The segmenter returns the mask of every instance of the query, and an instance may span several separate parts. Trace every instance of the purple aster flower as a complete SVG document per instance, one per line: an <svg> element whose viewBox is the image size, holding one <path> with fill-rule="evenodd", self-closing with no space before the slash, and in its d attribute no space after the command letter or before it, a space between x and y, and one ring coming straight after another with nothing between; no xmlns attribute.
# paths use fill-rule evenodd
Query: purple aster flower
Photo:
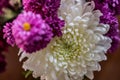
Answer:
<svg viewBox="0 0 120 80"><path fill-rule="evenodd" d="M106 2L108 2L110 6L115 7L119 4L119 0L106 0Z"/></svg>
<svg viewBox="0 0 120 80"><path fill-rule="evenodd" d="M64 20L59 19L58 17L54 16L54 19L53 17L49 17L45 19L46 23L52 28L52 31L54 35L52 36L62 36L62 28L63 28L65 23Z"/></svg>
<svg viewBox="0 0 120 80"><path fill-rule="evenodd" d="M49 25L52 29L54 36L61 36L62 35L62 31L61 30L64 26L65 22L64 24L64 21L58 18L58 9L60 6L60 1L62 0L23 0L23 5L25 10L28 11L32 11L32 12L40 14L42 17L46 22L46 23L50 24Z"/></svg>
<svg viewBox="0 0 120 80"><path fill-rule="evenodd" d="M109 52L113 52L117 49L115 48L118 48L120 41L120 37L119 24L118 19L114 16L116 15L114 9L113 11L111 7L115 7L116 4L118 4L118 2L115 2L119 0L101 0L103 1L97 0L93 0L95 1L96 9L99 9L103 14L104 15L100 17L100 22L105 24L109 24L110 25L110 29L108 33L105 35L111 38L112 40L112 45L110 49L109 48ZM112 2L114 3L111 3Z"/></svg>
<svg viewBox="0 0 120 80"><path fill-rule="evenodd" d="M106 6L106 9L103 9L106 10L107 9L108 11L108 8L110 12L114 15L119 15L120 13L120 0L94 0L96 4L96 7L100 6L98 7L101 8L102 8Z"/></svg>
<svg viewBox="0 0 120 80"><path fill-rule="evenodd" d="M6 23L6 25L5 25L3 30L4 34L4 38L8 39L6 40L8 41L6 42L12 46L16 45L15 44L15 41L13 36L12 33L12 25L14 24L10 23Z"/></svg>
<svg viewBox="0 0 120 80"><path fill-rule="evenodd" d="M0 0L0 15L2 13L2 9L6 7L8 7L9 3L9 0Z"/></svg>
<svg viewBox="0 0 120 80"><path fill-rule="evenodd" d="M108 3L110 8L114 15L119 15L120 13L120 0L107 0L107 4Z"/></svg>
<svg viewBox="0 0 120 80"><path fill-rule="evenodd" d="M22 13L14 20L12 28L13 35L15 39L16 45L23 50L30 53L34 52L41 49L45 48L52 38L53 36L52 30L49 25L45 23L45 22L41 17L39 14L35 14L31 12L24 12Z"/></svg>
<svg viewBox="0 0 120 80"><path fill-rule="evenodd" d="M57 14L58 9L60 5L60 1L62 0L22 0L23 2L24 9L27 11L31 11L35 13L42 14L40 15L44 18L52 15L52 16Z"/></svg>

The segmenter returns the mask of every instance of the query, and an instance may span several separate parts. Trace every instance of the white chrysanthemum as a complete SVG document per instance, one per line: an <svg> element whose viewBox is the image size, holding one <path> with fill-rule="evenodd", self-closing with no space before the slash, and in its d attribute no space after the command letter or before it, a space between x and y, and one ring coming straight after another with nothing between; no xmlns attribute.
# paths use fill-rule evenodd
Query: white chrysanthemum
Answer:
<svg viewBox="0 0 120 80"><path fill-rule="evenodd" d="M23 67L26 71L27 70L33 71L33 75L34 77L38 77L42 76L46 77L46 80L81 80L86 76L91 79L93 79L93 71L98 71L101 69L99 63L97 63L103 60L106 60L106 58L105 54L110 47L111 39L103 35L108 32L109 28L109 25L101 24L99 24L99 18L101 15L100 11L98 10L93 11L94 7L94 3L92 2L85 3L83 6L83 3L85 2L79 2L82 0L75 0L77 1L71 0L62 0L60 9L59 14L66 22L65 28L63 30L63 36L61 37L55 37L47 47L47 48L44 49L35 53L31 54L22 53L20 60L21 60L26 57L29 58L24 62Z"/></svg>

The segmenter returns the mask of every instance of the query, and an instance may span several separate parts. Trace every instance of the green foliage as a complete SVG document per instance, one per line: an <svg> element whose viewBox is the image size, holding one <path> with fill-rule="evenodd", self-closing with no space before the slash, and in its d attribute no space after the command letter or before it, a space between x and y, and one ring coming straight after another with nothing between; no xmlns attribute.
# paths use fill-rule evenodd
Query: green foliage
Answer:
<svg viewBox="0 0 120 80"><path fill-rule="evenodd" d="M26 80L40 80L40 77L36 78L33 78L32 75L33 72L28 70L28 71L23 72L24 77L25 75Z"/></svg>

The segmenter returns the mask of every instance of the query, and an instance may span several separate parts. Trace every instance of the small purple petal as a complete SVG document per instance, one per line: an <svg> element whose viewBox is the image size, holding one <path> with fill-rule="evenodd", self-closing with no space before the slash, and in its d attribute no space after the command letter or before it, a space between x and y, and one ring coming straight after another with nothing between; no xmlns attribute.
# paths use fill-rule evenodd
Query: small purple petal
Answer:
<svg viewBox="0 0 120 80"><path fill-rule="evenodd" d="M3 37L7 39L7 43L11 45L12 46L16 45L15 44L15 41L13 36L12 33L12 25L14 24L10 23L6 23L6 25L5 25L3 30L4 34L4 36Z"/></svg>

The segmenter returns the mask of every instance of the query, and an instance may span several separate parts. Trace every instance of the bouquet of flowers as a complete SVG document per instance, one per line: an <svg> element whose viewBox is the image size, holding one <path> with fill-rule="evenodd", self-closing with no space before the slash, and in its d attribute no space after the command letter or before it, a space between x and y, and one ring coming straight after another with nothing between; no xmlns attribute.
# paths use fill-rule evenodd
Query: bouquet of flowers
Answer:
<svg viewBox="0 0 120 80"><path fill-rule="evenodd" d="M1 4L0 5L1 6L2 6L0 10L1 14L5 14L4 13L2 8L7 6L12 13L14 13L14 15L8 19L5 22L3 30L4 36L3 36L7 43L11 45L11 46L15 46L15 45L19 48L19 52L18 54L20 57L19 61L23 61L23 69L29 73L26 74L32 74L33 78L37 78L40 80L85 80L87 76L90 80L94 78L93 72L96 71L100 71L101 69L99 62L104 61L102 60L107 60L106 53L112 53L118 48L120 40L120 33L118 27L119 25L118 20L116 16L120 14L120 0L22 0L20 1L16 0L19 5L18 8L8 7L7 4L10 0L5 0L6 6ZM4 2L4 0L0 1Z"/></svg>

